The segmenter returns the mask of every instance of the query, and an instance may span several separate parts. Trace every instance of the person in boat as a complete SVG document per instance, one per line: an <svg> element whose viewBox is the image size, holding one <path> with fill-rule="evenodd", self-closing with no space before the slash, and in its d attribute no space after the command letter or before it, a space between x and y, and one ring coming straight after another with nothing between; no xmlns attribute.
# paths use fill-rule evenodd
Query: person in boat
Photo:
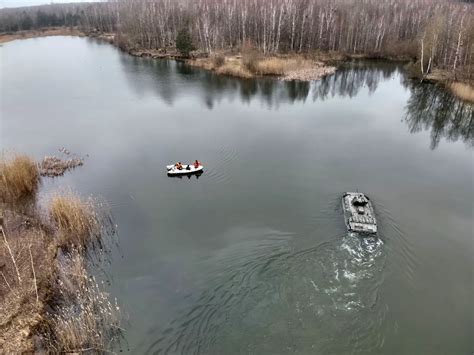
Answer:
<svg viewBox="0 0 474 355"><path fill-rule="evenodd" d="M183 168L182 164L183 163L179 162L175 164L175 168L178 170L182 170Z"/></svg>
<svg viewBox="0 0 474 355"><path fill-rule="evenodd" d="M193 165L196 170L201 164L198 160L197 160L196 159Z"/></svg>

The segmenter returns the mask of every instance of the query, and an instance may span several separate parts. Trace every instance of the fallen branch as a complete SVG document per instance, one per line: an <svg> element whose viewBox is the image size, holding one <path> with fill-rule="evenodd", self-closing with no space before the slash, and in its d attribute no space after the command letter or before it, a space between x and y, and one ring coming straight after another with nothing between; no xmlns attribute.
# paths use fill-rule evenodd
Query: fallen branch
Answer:
<svg viewBox="0 0 474 355"><path fill-rule="evenodd" d="M33 274L33 279L35 288L36 296L36 300L37 304L39 302L38 291L36 279L35 269L34 266L33 259L31 251L31 244L29 244L29 251L31 263Z"/></svg>
<svg viewBox="0 0 474 355"><path fill-rule="evenodd" d="M0 230L3 236L5 244L6 244L16 271L19 282L21 284L22 281L21 280L20 274L17 266L16 261L14 257L8 242L6 236L2 227L0 227Z"/></svg>
<svg viewBox="0 0 474 355"><path fill-rule="evenodd" d="M12 289L5 276L3 272L1 272L1 273L6 284L10 290L11 292L12 290Z"/></svg>

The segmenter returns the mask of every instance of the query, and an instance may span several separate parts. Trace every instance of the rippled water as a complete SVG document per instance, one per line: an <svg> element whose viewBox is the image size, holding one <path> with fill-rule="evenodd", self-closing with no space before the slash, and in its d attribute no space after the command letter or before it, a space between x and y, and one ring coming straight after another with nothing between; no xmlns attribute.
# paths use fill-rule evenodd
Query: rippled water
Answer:
<svg viewBox="0 0 474 355"><path fill-rule="evenodd" d="M473 352L473 243L472 239L473 193L473 106L460 102L439 87L412 83L404 77L402 66L386 63L353 63L321 81L310 83L288 83L270 79L243 80L221 77L179 63L133 58L105 44L82 38L54 37L11 42L1 46L1 148L29 153L39 158L46 154L57 154L62 145L85 158L85 165L62 178L44 181L43 193L67 184L83 193L99 194L108 201L119 228L120 245L105 272L111 280L110 292L123 305L127 340L121 350L132 353L183 354L370 354L468 354ZM346 233L340 203L341 193L358 189L368 194L374 203L379 226L378 238L360 238ZM176 161L189 161L199 158L207 169L200 177L168 178L163 166Z"/></svg>

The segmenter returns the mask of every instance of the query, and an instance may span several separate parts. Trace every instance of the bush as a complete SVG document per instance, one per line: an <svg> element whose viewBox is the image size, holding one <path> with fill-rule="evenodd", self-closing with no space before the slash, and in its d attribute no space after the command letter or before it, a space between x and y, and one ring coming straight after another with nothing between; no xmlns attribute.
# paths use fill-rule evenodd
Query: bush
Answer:
<svg viewBox="0 0 474 355"><path fill-rule="evenodd" d="M258 70L258 66L259 56L257 52L255 51L249 51L245 53L244 52L242 59L243 66L251 72L255 74Z"/></svg>
<svg viewBox="0 0 474 355"><path fill-rule="evenodd" d="M12 158L8 158L3 156L0 159L0 199L7 201L14 201L26 196L33 194L37 189L39 178L39 171L37 165L32 159L25 155L17 155Z"/></svg>
<svg viewBox="0 0 474 355"><path fill-rule="evenodd" d="M127 37L122 34L118 33L114 38L115 45L120 49L123 51L128 51L130 47L130 42Z"/></svg>
<svg viewBox="0 0 474 355"><path fill-rule="evenodd" d="M213 57L213 63L214 67L218 68L225 64L225 57L222 55L217 55Z"/></svg>

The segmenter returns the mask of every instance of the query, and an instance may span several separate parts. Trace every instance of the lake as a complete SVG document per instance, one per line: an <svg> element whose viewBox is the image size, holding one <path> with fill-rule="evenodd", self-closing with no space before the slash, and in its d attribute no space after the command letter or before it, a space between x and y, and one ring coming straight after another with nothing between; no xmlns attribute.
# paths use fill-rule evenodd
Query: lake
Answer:
<svg viewBox="0 0 474 355"><path fill-rule="evenodd" d="M121 347L124 352L167 354L470 354L474 351L473 337L473 184L474 106L462 103L437 86L415 84L404 77L402 65L381 62L352 63L320 81L310 83L278 81L274 79L244 80L222 77L174 61L134 58L107 44L85 38L51 37L10 42L1 46L1 150L24 152L40 160L45 155L58 155L62 146L85 158L85 165L59 179L46 179L42 185L42 196L67 185L85 195L96 194L108 201L119 231L119 242L103 272L108 291L122 306L126 339ZM378 238L363 238L347 235L341 205L343 191L363 191L373 200L379 227ZM200 177L169 178L164 165L200 159L206 168Z"/></svg>

